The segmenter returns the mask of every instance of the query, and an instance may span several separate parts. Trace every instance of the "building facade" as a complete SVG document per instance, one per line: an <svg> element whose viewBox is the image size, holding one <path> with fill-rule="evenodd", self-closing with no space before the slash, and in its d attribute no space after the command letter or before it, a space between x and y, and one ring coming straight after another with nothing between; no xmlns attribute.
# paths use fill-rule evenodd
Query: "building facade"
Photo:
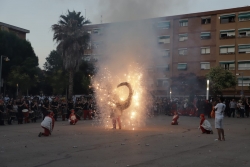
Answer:
<svg viewBox="0 0 250 167"><path fill-rule="evenodd" d="M156 86L154 89L159 90L165 95L169 96L171 78L183 74L193 73L199 76L205 76L209 71L211 67L220 66L227 70L229 70L237 77L238 85L233 89L224 90L225 95L237 96L242 94L246 95L250 95L249 87L250 85L250 6L244 7L197 13L172 16L162 17L150 19L157 31L159 48L162 50L162 62L166 62L157 66L149 67L149 71L154 78L153 79ZM97 25L88 25L89 32L92 34L92 41L98 41L102 33L101 29L109 24L99 24ZM92 43L92 49L90 48L85 52L97 61L99 53L93 53L93 47L98 47L98 44ZM158 71L164 72L164 75L158 73ZM204 95L206 93L204 89Z"/></svg>
<svg viewBox="0 0 250 167"><path fill-rule="evenodd" d="M0 22L0 29L1 31L5 31L16 34L19 38L24 39L26 39L26 34L29 33L30 33L30 31L22 28L11 25L4 23Z"/></svg>

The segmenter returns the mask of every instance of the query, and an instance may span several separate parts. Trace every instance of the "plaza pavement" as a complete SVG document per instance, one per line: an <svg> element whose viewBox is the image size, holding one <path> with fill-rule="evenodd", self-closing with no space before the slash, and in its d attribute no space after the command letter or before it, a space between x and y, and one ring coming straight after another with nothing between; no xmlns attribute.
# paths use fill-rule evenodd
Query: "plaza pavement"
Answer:
<svg viewBox="0 0 250 167"><path fill-rule="evenodd" d="M170 125L172 117L163 115L152 118L148 118L145 126L135 130L124 129L120 130L105 129L101 126L96 126L95 121L91 120L81 120L75 125L70 125L65 121L57 121L51 137L38 137L38 133L43 130L40 126L40 120L36 123L17 125L16 122L12 125L0 126L0 167L128 167L208 167L250 167L250 118L224 118L224 125L226 141L215 141L217 134L215 129L213 134L201 134L201 131L197 129L200 120L196 117L181 116L179 120L180 124L176 126ZM214 127L214 119L209 120Z"/></svg>

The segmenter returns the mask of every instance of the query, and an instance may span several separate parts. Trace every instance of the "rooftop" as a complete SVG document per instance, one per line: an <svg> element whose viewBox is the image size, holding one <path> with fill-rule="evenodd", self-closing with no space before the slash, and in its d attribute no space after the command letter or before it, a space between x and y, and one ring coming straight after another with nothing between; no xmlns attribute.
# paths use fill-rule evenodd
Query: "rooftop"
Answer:
<svg viewBox="0 0 250 167"><path fill-rule="evenodd" d="M22 28L18 27L8 24L1 22L0 21L0 26L4 26L9 28L12 29L26 33L30 33L30 31Z"/></svg>

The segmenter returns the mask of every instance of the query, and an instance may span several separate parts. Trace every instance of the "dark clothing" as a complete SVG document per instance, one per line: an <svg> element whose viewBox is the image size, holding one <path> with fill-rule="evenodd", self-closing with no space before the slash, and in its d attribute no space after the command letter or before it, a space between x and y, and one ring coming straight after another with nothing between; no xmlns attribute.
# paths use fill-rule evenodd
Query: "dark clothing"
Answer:
<svg viewBox="0 0 250 167"><path fill-rule="evenodd" d="M44 121L45 116L49 115L48 114L49 104L48 102L45 102L42 107L43 119Z"/></svg>
<svg viewBox="0 0 250 167"><path fill-rule="evenodd" d="M4 113L3 115L4 111L4 106L2 105L0 105L0 125L4 125Z"/></svg>
<svg viewBox="0 0 250 167"><path fill-rule="evenodd" d="M211 118L212 104L213 103L207 102L205 105L205 115L209 116L207 117L210 118Z"/></svg>
<svg viewBox="0 0 250 167"><path fill-rule="evenodd" d="M57 122L58 112L58 108L57 110L58 104L58 102L54 101L51 103L51 107L53 111L54 115L55 122L56 120Z"/></svg>

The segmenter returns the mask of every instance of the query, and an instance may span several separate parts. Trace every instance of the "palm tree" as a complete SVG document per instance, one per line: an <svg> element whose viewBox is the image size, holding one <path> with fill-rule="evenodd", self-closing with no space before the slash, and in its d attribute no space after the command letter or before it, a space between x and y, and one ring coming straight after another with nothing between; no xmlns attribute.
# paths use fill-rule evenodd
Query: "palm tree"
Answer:
<svg viewBox="0 0 250 167"><path fill-rule="evenodd" d="M69 75L69 96L71 99L73 92L73 77L74 73L78 70L80 65L82 61L82 58L84 54L84 49L86 49L88 45L90 38L90 36L88 32L84 29L84 25L88 24L91 22L82 16L81 17L81 12L77 12L73 11L71 13L68 9L68 14L66 15L61 15L59 20L57 24L52 25L52 29L54 32L53 40L55 40L58 45L57 44L57 49L61 54L63 61L64 68L68 71Z"/></svg>

